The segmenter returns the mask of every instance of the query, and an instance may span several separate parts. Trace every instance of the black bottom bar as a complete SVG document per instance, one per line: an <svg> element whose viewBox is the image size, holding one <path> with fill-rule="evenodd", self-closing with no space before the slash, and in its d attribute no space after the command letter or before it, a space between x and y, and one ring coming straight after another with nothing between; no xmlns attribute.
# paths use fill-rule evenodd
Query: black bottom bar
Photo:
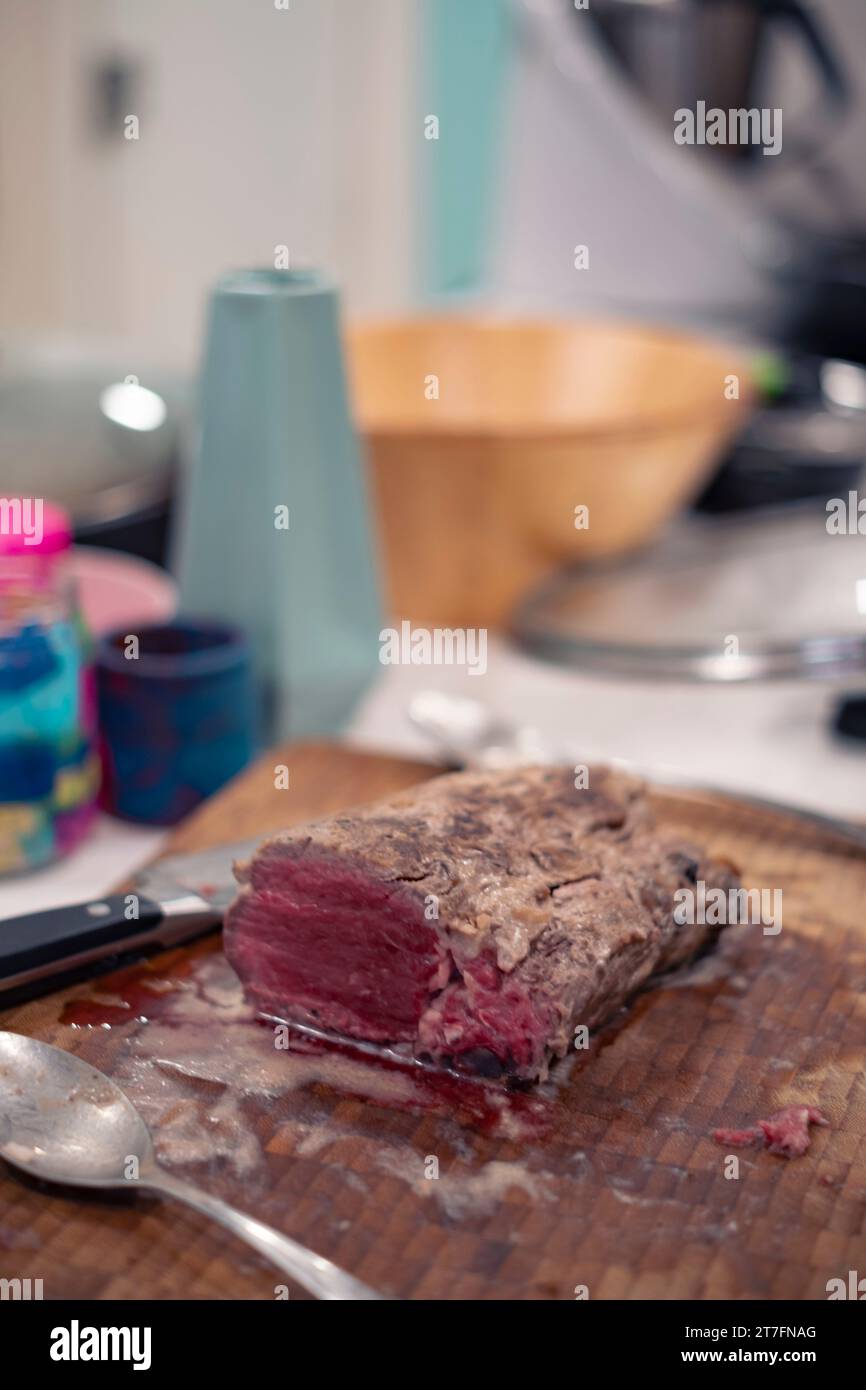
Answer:
<svg viewBox="0 0 866 1390"><path fill-rule="evenodd" d="M37 1371L61 1382L82 1373L92 1380L106 1369L112 1376L134 1374L137 1380L180 1370L226 1377L235 1358L253 1355L247 1370L259 1384L276 1375L289 1380L313 1355L329 1380L333 1377L335 1347L327 1332L337 1311L317 1307L310 1299L292 1298L273 1302L78 1302L0 1301L0 1343L22 1372ZM564 1342L560 1330L556 1345L561 1349L594 1346L601 1355L608 1377L628 1372L665 1376L676 1367L699 1372L705 1367L783 1369L803 1366L822 1378L859 1363L866 1323L863 1309L843 1306L855 1300L849 1295L836 1301L818 1302L575 1302L557 1313L535 1314L577 1340ZM393 1303L379 1310L366 1302L353 1329L362 1334L383 1328L399 1328L420 1314L407 1303L403 1311ZM436 1309L434 1329L439 1343L453 1309L458 1327L463 1317L454 1304L426 1304L420 1311L422 1324ZM500 1324L494 1301L482 1314L486 1328L503 1327L502 1350L512 1344L513 1312ZM489 1384L499 1344L484 1336L484 1377ZM357 1364L364 1343L354 1338L340 1344ZM527 1308L521 1316L521 1341L525 1339Z"/></svg>

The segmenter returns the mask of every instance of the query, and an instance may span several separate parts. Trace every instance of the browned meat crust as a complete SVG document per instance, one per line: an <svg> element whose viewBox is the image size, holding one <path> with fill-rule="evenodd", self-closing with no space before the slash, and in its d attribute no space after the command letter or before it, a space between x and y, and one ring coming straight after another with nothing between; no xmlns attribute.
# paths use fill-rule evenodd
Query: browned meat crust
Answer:
<svg viewBox="0 0 866 1390"><path fill-rule="evenodd" d="M353 1035L386 1036L389 1028L421 1052L462 1065L529 1078L544 1075L550 1058L566 1054L578 1025L592 1028L605 1020L652 975L682 964L713 943L721 927L699 923L678 925L673 918L674 893L703 879L709 888L736 884L730 864L709 859L696 847L656 830L642 784L608 769L591 769L588 787L577 789L569 769L545 767L443 776L388 801L285 833L267 842L238 874L244 886L227 919L226 950L252 996L265 1011L310 1018ZM397 1010L382 996L380 1020L368 977L375 955L380 992L387 996L391 958ZM344 947L345 978L336 978L327 958L336 941ZM321 970L314 968L317 945L321 943ZM357 982L355 1008L347 976ZM411 969L401 949L411 943ZM360 922L366 926L359 945L355 934ZM304 960L299 965L297 943L303 941ZM388 939L379 937L384 912Z"/></svg>

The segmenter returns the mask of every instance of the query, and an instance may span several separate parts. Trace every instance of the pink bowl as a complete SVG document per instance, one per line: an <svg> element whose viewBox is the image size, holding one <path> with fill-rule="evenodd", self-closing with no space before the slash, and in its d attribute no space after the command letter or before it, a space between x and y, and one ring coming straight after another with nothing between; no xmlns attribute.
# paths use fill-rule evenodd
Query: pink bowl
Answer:
<svg viewBox="0 0 866 1390"><path fill-rule="evenodd" d="M97 637L128 623L147 624L170 621L177 612L178 600L177 588L171 577L157 566L140 558L96 547L74 546L71 552L69 563L77 585L79 600L85 621L91 633Z"/></svg>

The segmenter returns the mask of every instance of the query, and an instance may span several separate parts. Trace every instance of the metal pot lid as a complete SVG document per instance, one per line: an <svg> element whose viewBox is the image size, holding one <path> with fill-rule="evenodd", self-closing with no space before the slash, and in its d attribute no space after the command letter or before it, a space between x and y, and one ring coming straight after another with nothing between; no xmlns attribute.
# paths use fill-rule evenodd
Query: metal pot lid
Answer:
<svg viewBox="0 0 866 1390"><path fill-rule="evenodd" d="M785 678L833 680L858 674L866 680L866 514L861 519L864 534L857 534L857 495L843 498L847 528L843 535L828 530L829 514L822 506L738 515L735 519L681 518L653 547L629 557L594 563L562 574L522 600L514 617L511 633L522 647L544 659L585 670L629 677L725 683Z"/></svg>
<svg viewBox="0 0 866 1390"><path fill-rule="evenodd" d="M62 345L0 343L0 476L5 494L45 495L68 509L77 527L115 520L168 499L175 469L179 432L187 412L187 388L181 377L143 372L140 379L125 370L134 354L87 352Z"/></svg>

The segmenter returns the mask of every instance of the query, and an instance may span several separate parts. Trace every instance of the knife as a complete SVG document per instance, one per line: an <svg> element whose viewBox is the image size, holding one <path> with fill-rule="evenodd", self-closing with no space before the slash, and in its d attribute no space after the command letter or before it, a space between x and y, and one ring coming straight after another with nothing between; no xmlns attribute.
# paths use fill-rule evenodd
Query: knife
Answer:
<svg viewBox="0 0 866 1390"><path fill-rule="evenodd" d="M197 853L171 856L144 868L126 891L71 905L0 920L0 998L4 1006L13 1001L8 996L29 997L118 962L118 957L167 949L218 927L238 887L232 873L233 862L250 857L260 842L258 838Z"/></svg>

